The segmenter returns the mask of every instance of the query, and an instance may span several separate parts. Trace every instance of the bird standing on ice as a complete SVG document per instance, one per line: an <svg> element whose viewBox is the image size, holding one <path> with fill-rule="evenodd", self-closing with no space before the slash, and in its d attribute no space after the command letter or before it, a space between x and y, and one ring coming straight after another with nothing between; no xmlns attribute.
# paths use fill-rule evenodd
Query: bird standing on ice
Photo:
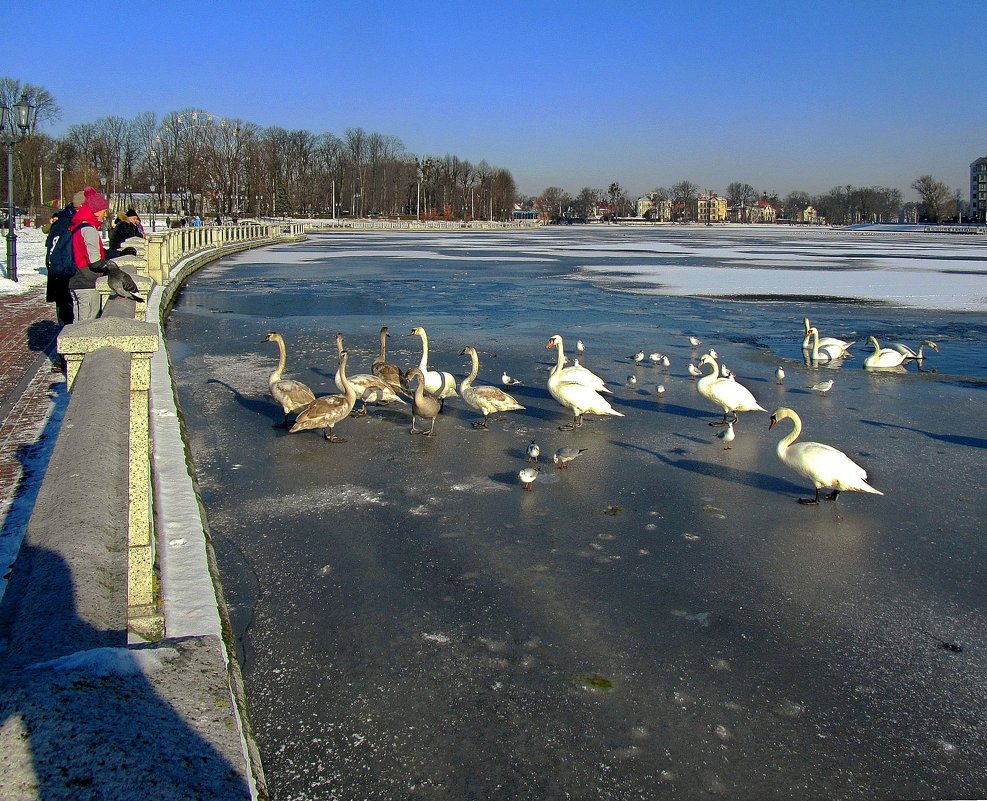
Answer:
<svg viewBox="0 0 987 801"><path fill-rule="evenodd" d="M831 488L832 492L826 496L827 500L835 501L841 491L855 491L883 495L883 493L867 484L867 472L842 452L822 443L807 441L795 443L802 431L801 419L795 411L786 407L781 407L772 414L768 429L774 427L780 420L789 419L793 421L794 429L778 443L776 451L779 459L794 471L809 479L815 485L815 498L798 498L800 504L819 504L821 488Z"/></svg>
<svg viewBox="0 0 987 801"><path fill-rule="evenodd" d="M552 458L558 469L568 469L568 464L588 450L587 448L579 448L564 446L556 451Z"/></svg>
<svg viewBox="0 0 987 801"><path fill-rule="evenodd" d="M533 483L538 477L540 467L525 467L519 471L518 476L525 491L531 492Z"/></svg>
<svg viewBox="0 0 987 801"><path fill-rule="evenodd" d="M533 439L528 446L526 451L527 461L530 463L537 463L540 456L540 446Z"/></svg>
<svg viewBox="0 0 987 801"><path fill-rule="evenodd" d="M775 372L776 382L781 385L784 381L785 376L785 372L782 366L779 366Z"/></svg>

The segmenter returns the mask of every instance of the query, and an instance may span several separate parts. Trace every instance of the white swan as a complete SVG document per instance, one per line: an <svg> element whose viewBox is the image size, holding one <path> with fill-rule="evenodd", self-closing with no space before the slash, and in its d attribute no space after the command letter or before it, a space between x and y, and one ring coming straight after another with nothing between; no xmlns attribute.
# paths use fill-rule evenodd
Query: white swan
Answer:
<svg viewBox="0 0 987 801"><path fill-rule="evenodd" d="M343 395L322 396L312 401L304 411L299 414L289 433L319 428L323 430L324 438L332 444L347 441L334 435L334 426L349 416L356 402L356 392L354 387L347 379L345 371L347 355L345 350L340 354L339 375L341 376L344 389Z"/></svg>
<svg viewBox="0 0 987 801"><path fill-rule="evenodd" d="M877 369L899 367L907 358L904 354L891 348L881 348L877 339L873 336L868 336L868 343L873 347L873 352L864 359L864 367L868 369Z"/></svg>
<svg viewBox="0 0 987 801"><path fill-rule="evenodd" d="M455 378L451 373L440 371L431 370L428 366L429 345L426 331L422 327L416 326L406 336L417 336L421 338L423 350L418 369L424 374L424 388L426 392L441 399L457 395Z"/></svg>
<svg viewBox="0 0 987 801"><path fill-rule="evenodd" d="M572 410L574 416L572 423L559 427L559 430L573 430L581 426L583 415L588 413L602 415L625 416L612 408L608 401L593 388L584 384L568 380L564 377L566 372L563 367L562 341L560 336L554 335L547 343L546 348L559 347L557 366L551 371L548 381L549 392L560 404Z"/></svg>
<svg viewBox="0 0 987 801"><path fill-rule="evenodd" d="M557 361L551 372L559 374L562 381L582 384L598 392L609 394L613 394L602 378L587 368L579 364L577 359L572 367L565 367L564 343L561 335L555 334L549 340L547 348L555 347L557 351Z"/></svg>
<svg viewBox="0 0 987 801"><path fill-rule="evenodd" d="M810 441L795 443L802 431L802 423L797 413L788 407L781 407L772 414L769 429L783 419L791 419L794 424L793 430L778 443L776 451L779 459L796 472L810 480L815 485L815 498L799 498L799 503L806 504L818 503L821 489L830 488L834 491L825 498L835 501L840 491L856 491L882 495L883 493L867 484L867 472L842 452L828 445Z"/></svg>
<svg viewBox="0 0 987 801"><path fill-rule="evenodd" d="M803 350L806 350L806 344L811 337L812 344L809 350L811 360L815 363L825 363L834 362L843 359L846 354L844 350L835 345L821 346L817 328L812 327L809 330L803 343Z"/></svg>
<svg viewBox="0 0 987 801"><path fill-rule="evenodd" d="M835 348L845 355L851 346L855 344L855 341L847 341L833 337L819 337L819 347L832 349ZM809 333L811 329L809 318L805 317L803 321L806 335L802 347L804 351L809 349L808 343Z"/></svg>
<svg viewBox="0 0 987 801"><path fill-rule="evenodd" d="M923 340L920 344L917 351L913 351L910 347L902 343L893 343L891 347L904 355L908 359L921 361L925 358L924 351L926 346L939 353L938 345L933 341L929 340Z"/></svg>
<svg viewBox="0 0 987 801"><path fill-rule="evenodd" d="M286 347L282 335L277 332L269 332L263 342L272 341L278 345L279 351L279 361L277 367L269 376L269 388L273 398L282 408L284 416L283 421L278 427L288 428L288 415L302 410L308 406L315 398L313 391L304 383L294 380L281 378L286 365Z"/></svg>
<svg viewBox="0 0 987 801"><path fill-rule="evenodd" d="M697 390L705 397L724 408L723 422L711 422L710 425L728 425L728 415L732 413L734 418L733 422L738 421L737 412L744 411L768 411L760 406L750 391L737 381L718 377L719 368L715 359L708 354L704 354L700 360L700 372L704 365L711 365L713 369L711 373L700 378L697 382Z"/></svg>
<svg viewBox="0 0 987 801"><path fill-rule="evenodd" d="M358 414L366 415L368 403L386 404L396 402L402 404L406 403L385 380L374 375L368 374L357 374L347 378L349 383L353 385L356 397L362 400L363 404ZM342 362L334 377L335 385L340 392L345 392L341 373L342 369ZM341 355L344 350L342 333L337 333L336 337L337 351Z"/></svg>
<svg viewBox="0 0 987 801"><path fill-rule="evenodd" d="M517 410L523 410L525 407L517 402L515 398L494 386L472 386L479 370L479 360L475 347L468 346L461 351L460 356L466 355L470 357L472 365L469 375L460 382L459 392L466 404L483 415L482 421L475 421L471 424L475 428L488 429L488 418L489 414Z"/></svg>

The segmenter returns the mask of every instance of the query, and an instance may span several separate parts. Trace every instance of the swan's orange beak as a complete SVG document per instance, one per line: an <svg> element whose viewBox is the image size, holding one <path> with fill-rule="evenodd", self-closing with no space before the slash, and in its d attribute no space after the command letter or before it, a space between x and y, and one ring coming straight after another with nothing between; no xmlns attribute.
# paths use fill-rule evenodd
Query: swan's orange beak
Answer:
<svg viewBox="0 0 987 801"><path fill-rule="evenodd" d="M554 347L554 340L549 340L546 345L546 349L550 349Z"/></svg>
<svg viewBox="0 0 987 801"><path fill-rule="evenodd" d="M776 416L772 415L770 419L769 426L769 430L774 427L774 426L777 422Z"/></svg>

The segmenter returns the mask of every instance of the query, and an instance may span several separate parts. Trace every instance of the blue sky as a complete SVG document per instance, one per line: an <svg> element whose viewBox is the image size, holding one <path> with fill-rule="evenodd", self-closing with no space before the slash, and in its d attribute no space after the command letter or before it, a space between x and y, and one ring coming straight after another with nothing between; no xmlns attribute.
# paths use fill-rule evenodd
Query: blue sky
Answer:
<svg viewBox="0 0 987 801"><path fill-rule="evenodd" d="M6 12L1 74L47 87L64 111L51 133L107 115L131 118L144 110L162 114L188 107L201 107L216 115L317 133L355 127L397 136L413 154L453 154L511 169L521 191L532 195L553 184L573 192L618 181L632 196L685 179L718 192L735 180L784 195L795 188L817 193L842 184L894 186L912 200L911 180L927 172L968 194L968 164L987 153L987 68L983 4L970 2L672 3L668 2L548 3L253 2L171 2L109 5L55 2L15 3Z"/></svg>

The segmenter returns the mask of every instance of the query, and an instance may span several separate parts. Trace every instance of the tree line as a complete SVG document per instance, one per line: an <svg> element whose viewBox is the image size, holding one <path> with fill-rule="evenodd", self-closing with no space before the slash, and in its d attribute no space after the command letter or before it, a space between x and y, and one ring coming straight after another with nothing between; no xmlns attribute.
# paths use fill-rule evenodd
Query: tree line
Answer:
<svg viewBox="0 0 987 801"><path fill-rule="evenodd" d="M17 205L29 207L45 204L58 197L59 165L65 195L87 184L119 196L153 192L163 213L189 215L211 211L226 215L419 216L424 219L508 219L519 194L510 170L448 154L417 156L408 152L398 137L353 127L339 135L261 126L239 118L217 119L202 109L188 108L158 116L147 111L130 120L112 115L69 127L63 137L51 137L38 128L57 121L61 110L47 89L0 76L0 104L10 107L23 95L38 108L36 130L15 148L14 182Z"/></svg>
<svg viewBox="0 0 987 801"><path fill-rule="evenodd" d="M815 209L817 216L832 224L844 225L865 222L896 222L902 218L916 221L926 219L937 223L963 213L965 205L958 189L954 192L944 183L927 174L916 179L910 186L919 194L920 202L903 202L901 191L895 188L876 186L867 187L837 186L824 193L814 196L802 191L793 191L783 198L774 192L756 190L751 184L744 182L731 182L723 195L730 207L750 208L762 200L768 201L786 217L797 218L809 207ZM572 195L558 186L549 186L538 196L528 200L530 206L549 219L589 219L601 204L605 204L608 214L619 217L633 216L636 212L636 199L632 200L618 183L614 182L605 190L584 187L578 194ZM708 192L692 182L684 180L669 187L659 187L648 194L651 201L670 201L674 220L688 221L697 219L697 206L700 195Z"/></svg>
<svg viewBox="0 0 987 801"><path fill-rule="evenodd" d="M353 127L339 135L261 126L239 118L217 119L201 109L188 108L158 116L148 111L131 120L109 116L69 127L64 137L51 137L37 128L57 121L61 112L54 97L44 88L0 76L0 104L11 108L23 95L38 108L36 130L14 149L14 195L20 206L38 206L58 197L59 166L65 194L88 184L116 195L153 193L162 212L185 215L213 211L225 215L417 216L426 219L509 219L516 204L549 219L589 219L602 203L613 216L634 216L637 204L616 181L605 190L584 187L576 196L557 186L547 187L538 197L521 197L510 170L446 155L417 156L408 152L398 137ZM810 206L830 224L928 219L938 222L964 212L961 195L927 174L912 182L921 202L903 203L901 192L895 188L838 186L818 196L795 190L783 198L738 180L727 185L725 196L730 206L749 206L765 199L791 219ZM696 219L697 199L704 190L689 180L650 192L652 199L671 202L678 220Z"/></svg>

